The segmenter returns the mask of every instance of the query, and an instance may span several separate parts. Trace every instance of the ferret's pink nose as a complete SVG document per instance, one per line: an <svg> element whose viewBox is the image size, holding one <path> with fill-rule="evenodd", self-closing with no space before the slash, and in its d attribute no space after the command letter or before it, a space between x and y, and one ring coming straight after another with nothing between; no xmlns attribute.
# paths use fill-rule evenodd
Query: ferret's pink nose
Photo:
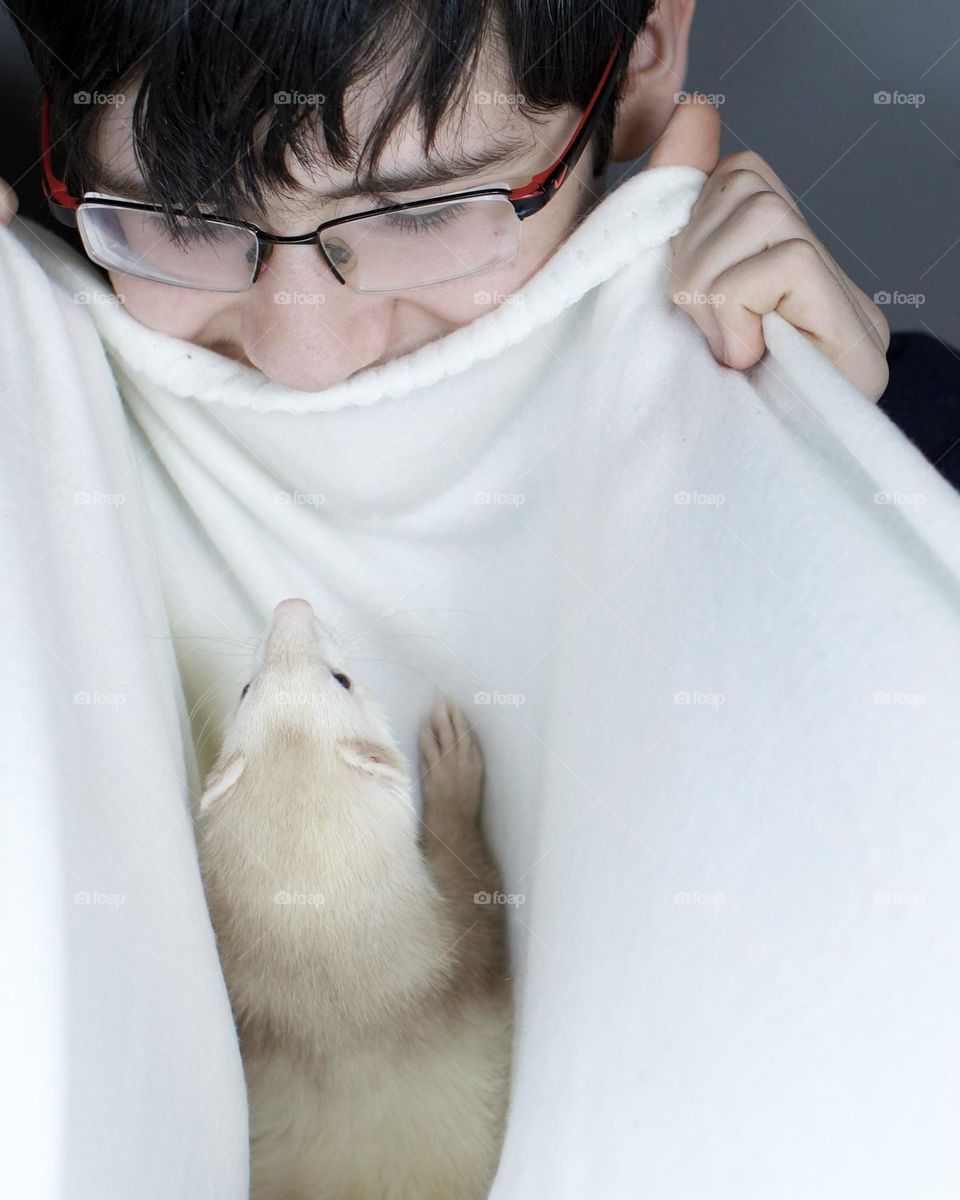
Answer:
<svg viewBox="0 0 960 1200"><path fill-rule="evenodd" d="M311 604L303 598L288 598L277 604L274 611L265 649L265 661L276 654L288 652L298 655L307 654L327 657L335 654L335 642L331 633L315 615Z"/></svg>
<svg viewBox="0 0 960 1200"><path fill-rule="evenodd" d="M274 611L274 617L297 618L305 619L313 616L313 608L307 600L300 598L288 598L277 604Z"/></svg>

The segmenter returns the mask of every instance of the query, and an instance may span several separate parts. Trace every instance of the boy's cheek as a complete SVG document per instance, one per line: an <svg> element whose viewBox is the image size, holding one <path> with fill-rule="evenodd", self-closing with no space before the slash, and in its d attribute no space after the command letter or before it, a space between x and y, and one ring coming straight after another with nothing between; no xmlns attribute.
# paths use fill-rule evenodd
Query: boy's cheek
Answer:
<svg viewBox="0 0 960 1200"><path fill-rule="evenodd" d="M568 190L562 189L554 200L538 213L522 222L519 253L513 261L467 279L458 280L420 293L425 300L429 293L432 308L438 300L443 306L439 310L447 319L463 325L489 310L514 303L516 293L553 255L584 214L595 202L595 195L571 179Z"/></svg>
<svg viewBox="0 0 960 1200"><path fill-rule="evenodd" d="M522 285L536 270L536 263L530 261L522 243L520 253L514 261L467 278L423 290L418 297L414 291L409 294L409 300L458 327L469 323L484 313L514 301L514 297Z"/></svg>
<svg viewBox="0 0 960 1200"><path fill-rule="evenodd" d="M222 293L214 293L166 285L117 272L109 272L109 279L119 301L136 320L150 329L190 341L219 309L236 302L239 296Z"/></svg>

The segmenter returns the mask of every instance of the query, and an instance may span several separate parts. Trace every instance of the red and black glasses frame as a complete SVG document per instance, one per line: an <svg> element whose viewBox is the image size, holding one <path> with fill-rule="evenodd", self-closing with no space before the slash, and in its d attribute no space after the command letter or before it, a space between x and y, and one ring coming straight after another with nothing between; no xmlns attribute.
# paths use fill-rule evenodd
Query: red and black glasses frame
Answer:
<svg viewBox="0 0 960 1200"><path fill-rule="evenodd" d="M541 210L556 194L575 166L595 131L599 118L612 98L617 76L615 69L621 58L629 56L630 44L621 37L617 42L594 92L563 152L550 166L536 175L526 184L511 190L496 187L433 196L429 198L372 209L324 222L309 233L300 235L277 235L266 232L250 222L214 214L189 214L183 210L133 201L98 196L92 203L140 211L165 212L198 220L207 220L230 224L247 230L256 236L258 247L257 261L250 283L256 282L264 260L264 245L320 243L321 235L334 227L369 217L487 195L505 197L513 207L518 219L523 220ZM43 171L42 186L51 213L60 223L77 228L77 210L85 203L85 198L72 195L64 182L54 174L51 157L49 96L45 88L42 94L40 139ZM346 283L330 259L325 259L339 282Z"/></svg>

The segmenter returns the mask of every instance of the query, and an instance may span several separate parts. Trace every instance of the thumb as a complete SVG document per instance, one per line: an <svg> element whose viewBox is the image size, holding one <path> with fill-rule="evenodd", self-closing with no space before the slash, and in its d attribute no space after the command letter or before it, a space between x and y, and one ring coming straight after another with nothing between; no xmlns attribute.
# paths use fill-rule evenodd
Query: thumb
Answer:
<svg viewBox="0 0 960 1200"><path fill-rule="evenodd" d="M667 165L689 165L711 174L719 162L721 122L717 109L702 95L684 93L661 136L655 144L645 165L644 170Z"/></svg>
<svg viewBox="0 0 960 1200"><path fill-rule="evenodd" d="M0 224L9 225L18 209L18 199L14 191L4 180L0 179Z"/></svg>

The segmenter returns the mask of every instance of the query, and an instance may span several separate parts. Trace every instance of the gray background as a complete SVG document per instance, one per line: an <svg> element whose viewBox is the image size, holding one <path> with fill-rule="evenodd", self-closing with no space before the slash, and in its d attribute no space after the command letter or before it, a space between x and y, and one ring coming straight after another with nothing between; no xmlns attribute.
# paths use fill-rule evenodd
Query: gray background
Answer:
<svg viewBox="0 0 960 1200"><path fill-rule="evenodd" d="M893 329L922 329L960 348L960 6L955 0L701 0L694 22L688 88L722 97L723 152L750 147L769 161L797 199L811 225L844 269L869 295L888 294L892 300L881 302ZM0 176L15 184L26 215L44 217L37 165L36 82L5 9L0 8ZM876 103L876 93L922 97L923 103Z"/></svg>

